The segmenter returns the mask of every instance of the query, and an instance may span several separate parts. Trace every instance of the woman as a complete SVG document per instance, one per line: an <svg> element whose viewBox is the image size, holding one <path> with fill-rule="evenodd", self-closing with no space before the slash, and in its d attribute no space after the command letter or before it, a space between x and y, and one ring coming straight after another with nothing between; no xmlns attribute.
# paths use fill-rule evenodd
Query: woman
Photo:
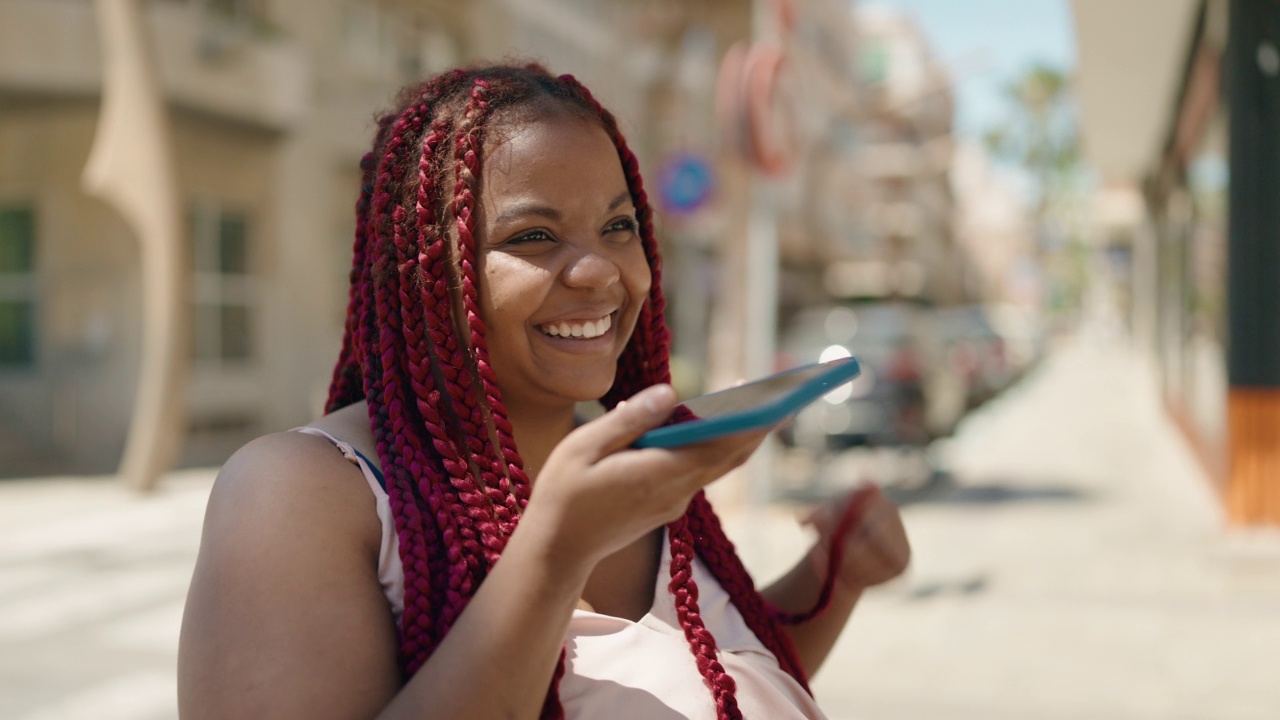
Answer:
<svg viewBox="0 0 1280 720"><path fill-rule="evenodd" d="M183 627L179 669L180 706L185 718L821 717L805 683L832 646L862 589L900 574L909 554L897 511L877 491L862 491L860 523L852 532L837 533L834 509L817 518L821 538L808 558L773 586L757 593L700 490L748 457L765 435L753 432L678 450L629 449L638 435L667 421L673 411L657 247L637 164L611 116L570 76L553 77L537 66L454 70L406 93L399 110L381 119L373 152L364 159L347 326L325 417L305 429L262 437L233 455L215 482ZM578 427L574 403L597 400L610 412ZM800 613L817 603L829 567L823 614Z"/></svg>

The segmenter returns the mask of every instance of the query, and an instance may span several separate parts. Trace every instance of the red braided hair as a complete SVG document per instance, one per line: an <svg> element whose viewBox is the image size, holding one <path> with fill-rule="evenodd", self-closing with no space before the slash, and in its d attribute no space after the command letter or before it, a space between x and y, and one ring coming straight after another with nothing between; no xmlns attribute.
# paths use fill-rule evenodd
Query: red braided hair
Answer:
<svg viewBox="0 0 1280 720"><path fill-rule="evenodd" d="M527 121L555 109L598 121L614 143L636 211L640 237L652 276L650 293L618 365L613 385L600 402L608 409L652 384L669 382L670 335L665 323L660 260L651 210L636 160L611 114L571 75L553 76L537 65L480 67L443 74L404 94L399 110L380 119L372 153L363 157L348 311L342 348L330 388L327 412L366 399L377 452L386 476L405 575L405 609L399 629L401 665L407 676L420 668L463 610L506 545L531 492L492 366L479 309L475 214L486 132L491 125ZM704 495L699 493L684 516L668 526L672 554L670 587L682 628L721 718L740 718L733 681L718 660L715 639L702 621L691 567L696 552L727 592L749 626L778 659L780 666L807 688L807 680L789 640L757 591ZM557 689L566 664L562 651L543 710L543 717L563 717ZM443 195L452 178L452 196Z"/></svg>

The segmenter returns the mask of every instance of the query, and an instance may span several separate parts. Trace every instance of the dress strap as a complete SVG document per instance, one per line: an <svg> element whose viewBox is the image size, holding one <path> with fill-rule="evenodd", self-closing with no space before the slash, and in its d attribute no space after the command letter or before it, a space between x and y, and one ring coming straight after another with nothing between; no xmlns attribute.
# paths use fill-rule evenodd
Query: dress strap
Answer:
<svg viewBox="0 0 1280 720"><path fill-rule="evenodd" d="M346 460L360 469L367 485L372 492L378 519L381 526L381 536L377 567L378 578L394 618L399 622L403 612L404 590L404 573L399 551L398 537L383 476L372 462L349 444L316 427L299 427L295 431L326 439L338 449Z"/></svg>
<svg viewBox="0 0 1280 720"><path fill-rule="evenodd" d="M307 426L294 429L295 431L327 439L341 451L346 459L367 472L384 492L386 491L386 483L384 475L371 460L349 443L341 440L321 429Z"/></svg>
<svg viewBox="0 0 1280 720"><path fill-rule="evenodd" d="M370 459L358 450L352 447L352 451L363 461L384 491L386 490L386 483L384 475Z"/></svg>

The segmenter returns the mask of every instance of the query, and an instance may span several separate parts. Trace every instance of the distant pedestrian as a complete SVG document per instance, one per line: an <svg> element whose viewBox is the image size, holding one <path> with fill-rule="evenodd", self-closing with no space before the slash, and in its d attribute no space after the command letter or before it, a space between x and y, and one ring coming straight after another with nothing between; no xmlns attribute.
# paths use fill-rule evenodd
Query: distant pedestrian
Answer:
<svg viewBox="0 0 1280 720"><path fill-rule="evenodd" d="M848 500L818 514L819 540L808 557L774 585L757 592L701 489L744 461L766 435L757 431L676 450L629 448L638 435L669 420L676 403L668 371L669 342L651 210L635 160L614 120L576 80L532 65L457 69L404 92L400 108L380 119L373 152L364 158L346 332L324 417L305 429L260 437L232 456L215 482L183 626L179 668L179 701L183 718L790 718L822 718L806 684L834 644L862 590L901 574L910 554L898 511L873 487L857 494L860 522L840 521ZM575 403L599 401L608 412L590 423L575 419Z"/></svg>

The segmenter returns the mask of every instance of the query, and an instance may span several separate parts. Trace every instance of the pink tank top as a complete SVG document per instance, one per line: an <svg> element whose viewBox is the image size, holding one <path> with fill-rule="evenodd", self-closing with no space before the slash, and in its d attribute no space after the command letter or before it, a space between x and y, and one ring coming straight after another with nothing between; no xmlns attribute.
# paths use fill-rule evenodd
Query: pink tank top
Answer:
<svg viewBox="0 0 1280 720"><path fill-rule="evenodd" d="M670 562L670 546L664 536L662 561L655 580L654 604L646 615L637 621L575 609L566 633L567 666L559 691L567 719L609 717L614 720L716 719L715 707L680 627L672 596L666 587ZM753 634L723 588L698 557L693 561L693 577L698 586L703 620L717 641L720 661L737 685L736 698L745 718L775 720L817 720L826 718L815 702L793 678L781 669L774 655ZM302 432L326 438L361 470L374 496L382 530L377 575L398 624L403 611L404 577L389 500L378 470L348 444L316 428L300 428Z"/></svg>

